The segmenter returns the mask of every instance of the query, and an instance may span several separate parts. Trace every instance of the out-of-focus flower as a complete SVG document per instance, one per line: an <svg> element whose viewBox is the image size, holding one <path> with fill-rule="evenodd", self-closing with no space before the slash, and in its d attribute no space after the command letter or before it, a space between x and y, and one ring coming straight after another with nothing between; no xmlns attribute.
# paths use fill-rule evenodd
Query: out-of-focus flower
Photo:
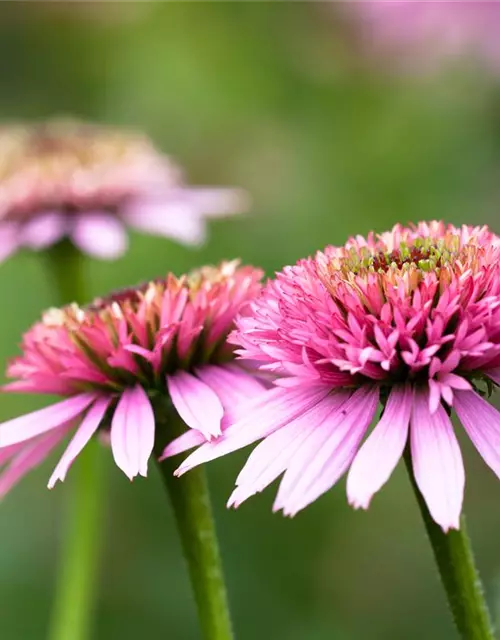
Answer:
<svg viewBox="0 0 500 640"><path fill-rule="evenodd" d="M32 468L37 465L70 433L74 435L49 481L49 487L64 479L70 466L92 436L98 432L109 434L114 461L130 479L139 474L145 476L155 439L155 400L167 396L180 417L189 428L177 443L177 450L182 451L219 435L228 423L236 421L238 408L263 389L263 385L233 360L233 349L225 339L233 327L235 314L259 292L262 272L252 267L239 267L236 262L226 262L217 267L206 267L179 278L169 274L166 278L115 293L86 307L71 306L51 310L23 336L22 354L9 365L7 375L17 380L4 386L4 391L57 394L67 398L56 404L0 424L0 466L6 465L0 476L0 496Z"/></svg>
<svg viewBox="0 0 500 640"><path fill-rule="evenodd" d="M331 247L282 271L250 306L248 315L237 320L237 330L230 339L240 347L238 354L260 362L263 370L274 372L278 385L252 404L252 409L215 441L201 445L179 468L179 473L263 438L239 475L230 503L236 506L284 473L274 508L292 516L322 495L350 468L347 484L348 500L355 507L367 508L374 493L387 481L409 441L415 479L433 518L443 529L458 528L465 480L462 458L449 415L454 408L466 432L487 464L500 476L500 413L484 398L500 380L500 238L484 227L454 227L440 222L422 223L408 229L397 224L390 232L350 239L344 247ZM382 416L365 442L361 443L382 399L385 406Z"/></svg>
<svg viewBox="0 0 500 640"><path fill-rule="evenodd" d="M489 1L480 0L476 1L461 0L453 1L425 0L363 0L343 5L360 23L362 37L367 48L371 50L376 49L389 55L396 67L402 64L416 68L433 68L436 62L460 56L473 56L496 72L500 71L500 42L498 35L500 28L500 3L495 0Z"/></svg>
<svg viewBox="0 0 500 640"><path fill-rule="evenodd" d="M113 259L123 254L127 246L126 227L133 227L146 232L172 238L186 244L200 244L205 238L206 218L241 212L247 204L243 192L234 189L193 187L186 186L179 168L168 158L160 153L145 135L72 121L56 120L44 124L6 126L0 129L0 261L23 246L39 251L67 237L84 252L98 258Z"/></svg>

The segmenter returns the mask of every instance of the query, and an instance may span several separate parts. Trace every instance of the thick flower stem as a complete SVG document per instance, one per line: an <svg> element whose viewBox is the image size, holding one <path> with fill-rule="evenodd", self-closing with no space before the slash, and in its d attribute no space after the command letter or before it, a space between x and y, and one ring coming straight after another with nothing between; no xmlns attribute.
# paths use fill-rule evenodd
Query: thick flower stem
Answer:
<svg viewBox="0 0 500 640"><path fill-rule="evenodd" d="M197 607L199 620L204 640L231 640L233 636L221 561L205 471L203 467L196 468L180 478L174 477L173 472L178 465L178 461L169 458L157 464L172 505L189 573ZM168 425L169 435L175 437L180 429L172 430L172 424L169 420ZM161 454L163 446L157 445L156 450L157 455Z"/></svg>
<svg viewBox="0 0 500 640"><path fill-rule="evenodd" d="M463 640L494 640L495 638L479 575L475 565L470 541L467 534L464 515L462 516L459 530L454 530L444 533L440 526L434 521L419 490L414 476L410 452L408 448L404 456L411 483L414 490L427 533L434 555L456 627Z"/></svg>
<svg viewBox="0 0 500 640"><path fill-rule="evenodd" d="M92 620L96 590L96 578L98 571L101 542L103 504L105 499L105 482L103 462L98 443L91 442L75 464L70 476L65 516L66 521L50 629L49 640L88 640L92 637ZM83 303L87 301L82 265L83 255L67 241L63 241L46 252L47 265L61 304L73 302Z"/></svg>

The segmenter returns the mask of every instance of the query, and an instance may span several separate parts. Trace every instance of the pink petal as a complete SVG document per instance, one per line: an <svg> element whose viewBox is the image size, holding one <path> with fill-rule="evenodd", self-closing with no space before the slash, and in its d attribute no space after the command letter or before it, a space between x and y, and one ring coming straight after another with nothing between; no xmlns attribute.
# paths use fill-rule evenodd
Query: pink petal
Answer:
<svg viewBox="0 0 500 640"><path fill-rule="evenodd" d="M500 477L500 413L483 398L473 391L456 391L454 406L457 415L474 445L488 466Z"/></svg>
<svg viewBox="0 0 500 640"><path fill-rule="evenodd" d="M23 442L0 449L0 467L7 463L10 459L14 457L14 455L26 447L26 443Z"/></svg>
<svg viewBox="0 0 500 640"><path fill-rule="evenodd" d="M160 461L178 454L193 448L206 442L205 436L199 431L195 429L189 429L179 437L170 442L164 450L160 459Z"/></svg>
<svg viewBox="0 0 500 640"><path fill-rule="evenodd" d="M35 374L28 380L17 380L6 384L0 387L0 391L12 393L13 392L46 394L65 395L71 391L71 385L67 380L56 377L51 377L44 374Z"/></svg>
<svg viewBox="0 0 500 640"><path fill-rule="evenodd" d="M70 424L54 432L47 434L33 441L26 444L21 451L12 460L9 466L4 470L0 476L0 498L4 496L9 490L31 470L43 462L43 461L64 437L72 425Z"/></svg>
<svg viewBox="0 0 500 640"><path fill-rule="evenodd" d="M451 388L457 390L471 390L472 386L469 381L462 377L452 373L443 374L439 379L441 383L446 385Z"/></svg>
<svg viewBox="0 0 500 640"><path fill-rule="evenodd" d="M431 413L429 407L429 392L416 389L411 420L411 450L414 474L418 486L426 502L432 517L445 531L459 528L459 519L462 505L465 479L464 468L459 446L455 436L451 422L444 408L440 405L435 413Z"/></svg>
<svg viewBox="0 0 500 640"><path fill-rule="evenodd" d="M213 218L224 217L245 211L249 208L250 204L248 195L242 189L199 187L190 187L179 190L179 197L190 210L200 213L204 216Z"/></svg>
<svg viewBox="0 0 500 640"><path fill-rule="evenodd" d="M184 371L180 371L174 375L167 376L167 384L171 400L178 413L186 425L201 432L207 440L221 434L221 422L224 412L223 406L216 393L206 384L196 377Z"/></svg>
<svg viewBox="0 0 500 640"><path fill-rule="evenodd" d="M71 232L71 238L75 245L79 247L83 252L91 256L101 259L116 259L125 253L128 243L125 229L123 225L115 216L100 212L91 212L80 215L75 218L74 227Z"/></svg>
<svg viewBox="0 0 500 640"><path fill-rule="evenodd" d="M3 447L25 441L58 427L71 420L83 412L96 398L96 394L86 393L69 398L58 403L42 409L8 421L0 424L0 447Z"/></svg>
<svg viewBox="0 0 500 640"><path fill-rule="evenodd" d="M313 407L326 397L330 391L329 387L319 386L289 389L273 388L258 397L249 407L248 413L237 422L226 429L221 437L212 442L207 442L188 457L175 472L176 475L181 475L196 466L227 454L250 444L269 435L276 430L282 427Z"/></svg>
<svg viewBox="0 0 500 640"><path fill-rule="evenodd" d="M89 409L87 413L56 467L48 483L48 488L52 490L57 480L64 481L67 473L73 462L83 449L97 430L112 400L111 396L98 399L93 406Z"/></svg>
<svg viewBox="0 0 500 640"><path fill-rule="evenodd" d="M42 250L54 244L66 235L67 229L67 221L66 217L56 212L46 212L38 215L24 224L22 228L22 239L23 245L35 250Z"/></svg>
<svg viewBox="0 0 500 640"><path fill-rule="evenodd" d="M221 425L222 431L230 424L235 422L247 412L247 404L266 390L266 386L252 375L246 372L233 363L222 366L206 365L196 370L196 375L216 393L224 409L224 419Z"/></svg>
<svg viewBox="0 0 500 640"><path fill-rule="evenodd" d="M16 251L18 250L21 243L20 236L20 230L18 224L4 222L0 224L0 262L4 261Z"/></svg>
<svg viewBox="0 0 500 640"><path fill-rule="evenodd" d="M206 226L202 216L193 211L182 202L172 202L162 203L155 202L151 203L142 203L126 213L124 217L125 221L131 226L151 234L167 237L188 245L199 245L203 243L206 237Z"/></svg>
<svg viewBox="0 0 500 640"><path fill-rule="evenodd" d="M329 395L313 407L288 424L274 432L261 442L251 454L236 481L237 487L230 498L227 506L238 506L249 497L261 491L278 477L287 467L300 450L303 443L313 431L318 429L321 424L331 415L339 410L349 398L349 392L341 391Z"/></svg>
<svg viewBox="0 0 500 640"><path fill-rule="evenodd" d="M113 415L111 429L111 443L114 459L117 465L131 480L139 474L145 477L147 473L147 467L149 458L153 449L155 436L155 419L152 407L147 395L140 385L136 385L133 389L127 389L123 392Z"/></svg>
<svg viewBox="0 0 500 640"><path fill-rule="evenodd" d="M355 508L367 509L373 496L388 480L402 455L408 436L408 429L412 405L413 393L410 385L393 387L388 399L386 407L379 422L359 450L351 466L347 481L347 493L349 503Z"/></svg>
<svg viewBox="0 0 500 640"><path fill-rule="evenodd" d="M265 386L260 381L237 365L231 363L222 366L208 365L200 367L196 370L196 375L216 392L220 399L225 409L238 403L242 400L254 397L266 390Z"/></svg>
<svg viewBox="0 0 500 640"><path fill-rule="evenodd" d="M341 409L324 422L321 428L329 434L327 439L310 462L306 465L302 465L302 472L295 483L287 484L285 489L278 496L273 509L282 508L285 515L293 516L332 487L348 468L367 429L375 413L378 404L379 392L377 387L362 387L355 392Z"/></svg>
<svg viewBox="0 0 500 640"><path fill-rule="evenodd" d="M430 389L429 398L429 407L431 414L435 413L438 409L441 403L441 387L439 382L433 380L429 380L429 391Z"/></svg>

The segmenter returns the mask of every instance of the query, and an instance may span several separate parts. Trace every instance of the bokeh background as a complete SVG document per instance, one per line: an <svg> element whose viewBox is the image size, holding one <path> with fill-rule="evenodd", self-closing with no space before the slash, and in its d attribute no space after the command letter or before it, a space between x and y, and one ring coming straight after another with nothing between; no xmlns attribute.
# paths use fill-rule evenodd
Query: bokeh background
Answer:
<svg viewBox="0 0 500 640"><path fill-rule="evenodd" d="M384 229L399 221L440 218L456 223L488 224L500 233L500 72L463 57L433 70L394 65L394 56L375 55L364 43L343 5L327 3L77 3L3 3L0 8L0 116L3 120L38 119L63 114L143 129L184 166L192 183L242 186L253 195L252 214L212 223L209 243L199 250L188 250L163 239L133 234L129 253L119 263L85 262L92 296L172 270L178 273L202 263L236 257L264 267L268 274L329 243L343 243L348 235ZM346 505L344 481L293 520L271 513L274 487L234 511L225 511L224 503L247 451L209 465L209 473L238 640L304 640L451 639L455 637L411 490L401 467L367 512L355 512ZM94 638L100 640L166 637L176 640L195 640L199 637L193 603L170 510L153 467L149 479L129 483L105 453L110 488L102 525L103 549ZM39 640L45 638L55 580L65 503L73 478L49 493L45 488L53 458L23 482L3 501L0 511L0 635L3 640ZM16 353L21 334L56 298L39 256L22 252L0 266L1 333L0 361ZM464 441L468 473L465 505L479 563L493 610L500 614L499 483ZM0 397L1 419L41 405L39 398Z"/></svg>

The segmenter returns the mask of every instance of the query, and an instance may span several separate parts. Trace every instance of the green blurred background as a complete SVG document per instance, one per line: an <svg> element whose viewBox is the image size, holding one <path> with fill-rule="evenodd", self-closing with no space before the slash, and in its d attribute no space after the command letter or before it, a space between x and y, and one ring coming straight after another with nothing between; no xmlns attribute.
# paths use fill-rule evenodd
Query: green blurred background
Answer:
<svg viewBox="0 0 500 640"><path fill-rule="evenodd" d="M498 214L500 154L499 78L490 78L466 64L430 78L392 75L385 64L361 59L351 32L328 3L0 3L0 116L4 119L42 118L62 114L142 128L185 167L192 184L241 185L253 195L252 215L212 223L210 242L197 252L164 240L133 234L129 254L118 263L86 262L92 296L172 270L178 273L204 262L236 257L264 267L268 274L328 243L344 243L346 235L384 229L399 221L440 218L453 222L487 223L500 233ZM455 637L404 469L400 468L366 513L353 511L346 505L344 481L293 520L271 514L274 487L234 511L225 511L224 503L247 451L210 464L209 472L238 640L303 640L450 639ZM149 479L129 483L104 451L111 487L102 528L104 549L93 639L130 640L140 637L197 640L195 611L172 518L154 468ZM65 503L73 478L49 493L45 487L54 457L24 481L2 502L0 514L0 637L4 640L39 640L45 638L55 580ZM2 311L0 354L2 361L16 353L21 334L56 298L38 255L18 254L0 267ZM496 480L464 442L468 473L465 505L479 563L493 610L500 611L499 580L500 489ZM41 405L39 398L1 397L0 417L7 418Z"/></svg>

